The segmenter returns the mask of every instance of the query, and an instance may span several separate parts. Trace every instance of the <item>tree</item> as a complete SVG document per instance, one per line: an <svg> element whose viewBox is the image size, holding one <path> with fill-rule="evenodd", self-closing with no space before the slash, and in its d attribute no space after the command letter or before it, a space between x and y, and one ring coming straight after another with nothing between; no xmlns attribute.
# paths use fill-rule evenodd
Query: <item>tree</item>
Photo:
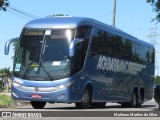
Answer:
<svg viewBox="0 0 160 120"><path fill-rule="evenodd" d="M9 6L9 4L8 0L0 0L0 10L6 11L8 6Z"/></svg>
<svg viewBox="0 0 160 120"><path fill-rule="evenodd" d="M10 67L8 68L5 67L5 68L0 69L0 77L11 77Z"/></svg>
<svg viewBox="0 0 160 120"><path fill-rule="evenodd" d="M156 76L156 77L154 81L154 82L156 85L160 84L160 76Z"/></svg>
<svg viewBox="0 0 160 120"><path fill-rule="evenodd" d="M153 11L156 12L157 15L155 16L157 17L152 20L157 20L155 21L160 22L160 0L147 0L146 2L150 4L151 4L152 8L153 6Z"/></svg>
<svg viewBox="0 0 160 120"><path fill-rule="evenodd" d="M7 68L6 67L1 69L0 70L0 77L2 81L2 86L1 87L3 88L0 88L1 89L4 89L4 87L6 84L7 82L8 84L8 78L10 78L12 74L11 75L10 68L11 67ZM8 87L7 88L8 90Z"/></svg>

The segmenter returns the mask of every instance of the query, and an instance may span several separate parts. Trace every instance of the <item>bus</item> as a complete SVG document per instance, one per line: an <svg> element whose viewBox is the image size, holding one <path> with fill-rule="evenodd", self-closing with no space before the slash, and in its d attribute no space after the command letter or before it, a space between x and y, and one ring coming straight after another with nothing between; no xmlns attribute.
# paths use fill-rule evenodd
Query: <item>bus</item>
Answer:
<svg viewBox="0 0 160 120"><path fill-rule="evenodd" d="M144 102L153 99L153 91L155 60L155 51L153 46L146 42L140 40L120 30L91 18L79 17L48 17L46 18L36 19L26 24L23 29L19 38L14 38L7 41L5 47L5 55L9 54L9 47L12 42L18 41L17 49L14 59L12 85L12 97L16 100L29 100L33 108L39 109L43 109L47 102L52 103L75 103L76 108L82 109L93 108L104 108L107 102L119 103L123 107L140 107Z"/></svg>

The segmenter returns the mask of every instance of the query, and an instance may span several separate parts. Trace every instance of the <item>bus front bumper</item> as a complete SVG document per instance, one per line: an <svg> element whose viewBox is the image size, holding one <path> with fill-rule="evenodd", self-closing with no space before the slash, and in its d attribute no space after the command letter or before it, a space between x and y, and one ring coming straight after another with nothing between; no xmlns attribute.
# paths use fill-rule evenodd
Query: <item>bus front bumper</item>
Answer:
<svg viewBox="0 0 160 120"><path fill-rule="evenodd" d="M74 98L71 97L71 87L74 81L70 82L66 82L71 80L61 80L61 82L54 82L48 81L48 82L32 81L32 84L27 81L23 81L23 84L22 84L18 81L13 81L12 90L12 98L16 100L20 100L35 101L53 102L70 103L72 102Z"/></svg>

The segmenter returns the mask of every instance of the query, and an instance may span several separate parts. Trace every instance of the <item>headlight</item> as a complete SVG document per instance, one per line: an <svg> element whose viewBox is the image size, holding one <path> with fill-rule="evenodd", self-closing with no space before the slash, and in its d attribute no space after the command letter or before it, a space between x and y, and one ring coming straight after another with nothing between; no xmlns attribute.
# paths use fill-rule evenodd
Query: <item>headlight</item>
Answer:
<svg viewBox="0 0 160 120"><path fill-rule="evenodd" d="M60 85L57 87L61 90L62 89L66 89L67 86L65 85Z"/></svg>
<svg viewBox="0 0 160 120"><path fill-rule="evenodd" d="M73 80L72 82L65 84L60 85L53 87L54 92L55 91L59 91L65 89L70 86L75 82Z"/></svg>

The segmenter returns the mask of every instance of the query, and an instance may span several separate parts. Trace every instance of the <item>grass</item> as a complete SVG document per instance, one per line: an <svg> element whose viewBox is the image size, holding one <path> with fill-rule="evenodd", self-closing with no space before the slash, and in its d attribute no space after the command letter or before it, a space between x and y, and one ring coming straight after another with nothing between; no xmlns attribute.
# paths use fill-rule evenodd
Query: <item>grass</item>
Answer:
<svg viewBox="0 0 160 120"><path fill-rule="evenodd" d="M0 93L0 108L7 107L12 106L10 105L14 102L13 101L11 97L7 95L2 93L1 95Z"/></svg>

